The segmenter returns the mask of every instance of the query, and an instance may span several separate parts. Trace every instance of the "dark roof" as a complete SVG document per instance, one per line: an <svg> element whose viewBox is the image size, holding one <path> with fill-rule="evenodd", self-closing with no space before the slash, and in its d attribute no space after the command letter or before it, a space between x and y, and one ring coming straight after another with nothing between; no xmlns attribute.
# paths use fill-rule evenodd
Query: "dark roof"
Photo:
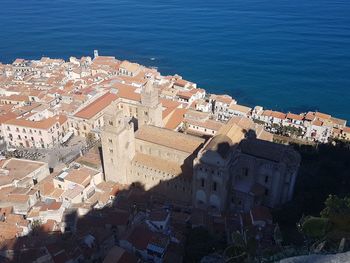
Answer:
<svg viewBox="0 0 350 263"><path fill-rule="evenodd" d="M240 146L241 152L250 155L254 156L258 158L264 159L276 162L280 162L282 159L284 155L285 151L289 149L289 146L278 144L272 142L254 139L247 139L241 141Z"/></svg>
<svg viewBox="0 0 350 263"><path fill-rule="evenodd" d="M127 239L135 248L140 250L144 250L148 247L147 246L152 239L152 231L151 231L144 226L139 226L135 227Z"/></svg>
<svg viewBox="0 0 350 263"><path fill-rule="evenodd" d="M163 211L151 211L151 213L149 215L149 220L152 221L165 221L167 218L169 213L167 211L161 210Z"/></svg>
<svg viewBox="0 0 350 263"><path fill-rule="evenodd" d="M128 252L124 252L120 259L119 259L118 263L120 262L121 263L137 263L138 261L137 257L134 255Z"/></svg>
<svg viewBox="0 0 350 263"><path fill-rule="evenodd" d="M230 151L230 149L233 143L231 139L227 136L222 134L219 134L211 139L211 140L206 147L206 150L209 150L217 152L221 157L225 159L228 155Z"/></svg>
<svg viewBox="0 0 350 263"><path fill-rule="evenodd" d="M168 238L167 236L157 232L153 232L146 227L147 226L140 225L135 227L127 239L136 249L141 250L145 250L149 244L157 245L162 247L166 245Z"/></svg>
<svg viewBox="0 0 350 263"><path fill-rule="evenodd" d="M265 189L265 187L258 183L254 183L251 188L250 191L250 193L256 196L262 196L265 192L266 187Z"/></svg>

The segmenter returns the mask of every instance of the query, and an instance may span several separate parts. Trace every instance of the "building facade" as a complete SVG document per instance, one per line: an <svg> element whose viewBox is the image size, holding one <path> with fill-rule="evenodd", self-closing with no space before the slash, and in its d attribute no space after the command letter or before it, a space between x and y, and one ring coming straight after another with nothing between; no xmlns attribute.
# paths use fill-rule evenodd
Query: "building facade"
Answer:
<svg viewBox="0 0 350 263"><path fill-rule="evenodd" d="M68 129L67 118L62 115L58 115L43 120L37 121L31 121L23 118L13 119L9 120L2 124L2 128L4 135L4 139L8 146L31 148L51 148L60 143L60 141L64 136Z"/></svg>
<svg viewBox="0 0 350 263"><path fill-rule="evenodd" d="M193 205L198 208L207 210L210 212L217 213L229 210L248 212L253 206L262 205L270 207L275 207L289 201L292 197L296 178L300 161L300 156L294 150L287 146L276 144L270 141L263 140L249 134L236 125L232 125L229 129L221 129L216 136L210 139L201 150L194 162L193 193Z"/></svg>

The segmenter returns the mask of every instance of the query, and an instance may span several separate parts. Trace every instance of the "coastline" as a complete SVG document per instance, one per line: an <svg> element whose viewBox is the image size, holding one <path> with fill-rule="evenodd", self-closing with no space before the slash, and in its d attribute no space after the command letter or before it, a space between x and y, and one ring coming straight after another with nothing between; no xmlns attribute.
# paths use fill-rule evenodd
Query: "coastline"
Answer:
<svg viewBox="0 0 350 263"><path fill-rule="evenodd" d="M133 89L143 87L148 76L156 76L160 85L159 96L183 104L183 107L188 109L193 108L198 111L204 112L216 121L221 122L226 122L234 116L247 118L263 125L267 131L280 135L295 137L299 139L324 143L328 142L330 138L337 139L350 139L350 129L347 125L347 120L337 118L329 114L316 111L309 111L298 113L277 111L258 106L249 107L238 103L236 99L227 94L219 94L209 93L204 89L198 88L196 83L183 79L179 74L163 76L155 66L149 67L125 60L120 60L110 56L99 56L98 51L94 50L94 59L90 57L75 58L71 57L67 60L43 57L39 60L27 60L18 58L11 64L0 64L4 82L0 83L3 87L1 94L3 98L10 95L22 95L21 86L41 90L35 83L38 79L41 85L48 85L48 90L61 90L57 93L65 92L65 85L69 82L77 83L82 82L82 87L74 90L82 89L93 90L93 86L106 81L114 80L122 84L130 85L129 92L134 93ZM60 79L55 86L41 79L46 76L52 76L59 74ZM11 85L17 86L18 91L11 89ZM48 67L48 71L41 71L41 67ZM57 66L57 69L49 69Z"/></svg>

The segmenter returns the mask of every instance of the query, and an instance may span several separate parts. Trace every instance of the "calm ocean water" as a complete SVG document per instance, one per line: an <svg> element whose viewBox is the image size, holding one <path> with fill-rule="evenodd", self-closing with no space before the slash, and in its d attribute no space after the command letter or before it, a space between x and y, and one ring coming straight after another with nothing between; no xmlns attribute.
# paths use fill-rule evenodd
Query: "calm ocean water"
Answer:
<svg viewBox="0 0 350 263"><path fill-rule="evenodd" d="M218 0L214 1L186 0L148 0L56 0L52 1L26 0L0 0L0 61L11 62L17 57L34 58L45 56L65 58L72 56L92 55L93 49L98 49L102 55L111 55L148 65L157 66L163 74L179 74L211 92L230 94L243 104L256 105L287 111L319 110L350 120L350 0Z"/></svg>

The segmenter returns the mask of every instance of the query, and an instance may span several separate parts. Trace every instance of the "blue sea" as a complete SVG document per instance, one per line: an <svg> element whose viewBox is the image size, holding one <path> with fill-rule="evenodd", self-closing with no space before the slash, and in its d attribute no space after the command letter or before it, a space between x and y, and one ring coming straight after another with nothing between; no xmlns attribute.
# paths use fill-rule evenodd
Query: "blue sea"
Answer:
<svg viewBox="0 0 350 263"><path fill-rule="evenodd" d="M34 59L44 56L67 59L71 56L92 55L94 49L98 49L101 55L112 55L151 66L157 66L162 74L172 74L177 73L213 93L226 93L231 95L242 104L251 105L259 105L278 110L298 112L309 110L317 110L350 120L350 0L199 0L45 0L0 0L0 61L9 63L18 57Z"/></svg>

